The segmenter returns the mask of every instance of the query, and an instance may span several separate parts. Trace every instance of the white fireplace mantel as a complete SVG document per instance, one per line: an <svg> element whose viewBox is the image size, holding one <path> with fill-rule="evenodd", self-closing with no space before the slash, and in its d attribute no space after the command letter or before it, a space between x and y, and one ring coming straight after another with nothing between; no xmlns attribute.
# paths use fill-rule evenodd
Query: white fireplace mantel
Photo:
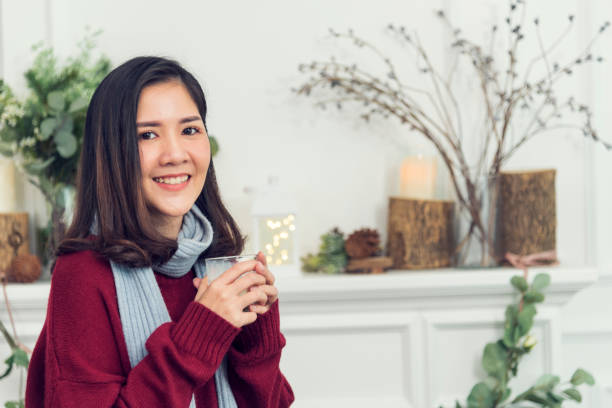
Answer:
<svg viewBox="0 0 612 408"><path fill-rule="evenodd" d="M422 271L393 270L379 275L304 275L300 277L278 278L278 284L283 311L291 313L305 309L311 312L326 312L347 307L353 307L358 303L361 310L368 309L377 304L392 302L400 303L411 310L430 310L450 308L495 307L508 305L516 291L510 285L511 276L524 275L521 270L510 268L494 268L492 269L442 269ZM551 276L551 285L546 290L546 304L550 306L560 306L566 303L576 292L598 281L598 269L593 267L570 268L566 267L539 267L529 269L529 281L539 273L546 272Z"/></svg>
<svg viewBox="0 0 612 408"><path fill-rule="evenodd" d="M517 297L509 282L511 277L523 272L512 268L490 269L444 269L425 271L389 271L380 275L305 275L298 277L277 276L281 307L281 325L287 341L281 365L297 396L295 407L357 407L364 406L425 408L460 397L465 398L470 388L482 374L477 366L484 343L495 339L500 333L504 307ZM541 271L551 275L551 286L545 290L546 300L538 309L533 331L542 345L527 364L534 376L559 369L558 362L562 357L559 309L575 294L598 280L597 268L544 267L529 269L530 280ZM50 286L49 281L31 284L10 284L7 289L22 342L33 346L44 320ZM5 380L0 383L0 395L14 385ZM0 305L0 319L8 321L3 301ZM0 342L0 357L7 346Z"/></svg>

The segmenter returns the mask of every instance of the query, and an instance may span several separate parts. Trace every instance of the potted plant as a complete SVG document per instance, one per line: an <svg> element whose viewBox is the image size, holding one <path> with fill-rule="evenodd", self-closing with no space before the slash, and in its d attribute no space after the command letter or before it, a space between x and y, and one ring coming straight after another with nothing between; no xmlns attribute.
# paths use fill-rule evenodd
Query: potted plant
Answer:
<svg viewBox="0 0 612 408"><path fill-rule="evenodd" d="M24 74L29 93L24 100L18 100L8 85L0 79L0 154L14 159L17 165L27 176L29 181L39 189L45 198L51 215L47 227L39 231L39 243L44 243L44 249L39 251L43 258L50 255L64 233L66 226L63 214L73 199L77 164L81 145L87 107L94 90L110 69L110 61L106 56L92 57L98 33L88 33L79 44L79 52L61 65L53 49L39 44L32 47L36 54L33 64Z"/></svg>

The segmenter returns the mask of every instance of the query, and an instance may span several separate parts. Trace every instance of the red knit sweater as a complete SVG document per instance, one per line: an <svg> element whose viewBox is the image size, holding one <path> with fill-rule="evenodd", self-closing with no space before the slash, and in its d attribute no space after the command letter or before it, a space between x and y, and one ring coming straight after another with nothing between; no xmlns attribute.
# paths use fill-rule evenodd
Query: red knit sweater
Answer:
<svg viewBox="0 0 612 408"><path fill-rule="evenodd" d="M89 250L59 257L52 278L46 321L33 353L29 368L26 393L27 408L50 407L188 407L194 392L197 407L217 407L214 373L227 352L229 382L239 407L288 407L294 399L291 388L279 369L279 361L285 340L279 329L278 301L266 314L258 316L256 322L239 329L194 300L197 291L192 283L193 272L177 279L155 274L172 321L157 328L146 341L148 355L131 370L119 313L113 276L109 263Z"/></svg>

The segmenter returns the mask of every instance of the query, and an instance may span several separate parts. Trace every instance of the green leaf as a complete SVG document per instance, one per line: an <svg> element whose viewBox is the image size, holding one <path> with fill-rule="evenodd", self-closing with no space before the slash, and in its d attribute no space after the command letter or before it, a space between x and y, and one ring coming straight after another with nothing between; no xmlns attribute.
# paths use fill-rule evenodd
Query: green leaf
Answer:
<svg viewBox="0 0 612 408"><path fill-rule="evenodd" d="M17 401L7 401L5 404L5 408L24 408L25 406L25 404L24 400L21 400Z"/></svg>
<svg viewBox="0 0 612 408"><path fill-rule="evenodd" d="M0 136L4 142L18 142L20 139L20 135L17 131L16 129L9 127L4 127L0 133Z"/></svg>
<svg viewBox="0 0 612 408"><path fill-rule="evenodd" d="M506 400L511 394L511 390L510 388L506 388L499 402L502 402Z"/></svg>
<svg viewBox="0 0 612 408"><path fill-rule="evenodd" d="M209 136L210 147L211 151L211 157L213 157L218 153L219 149L219 145L217 139L213 136Z"/></svg>
<svg viewBox="0 0 612 408"><path fill-rule="evenodd" d="M550 284L550 277L548 274L544 273L540 273L535 277L533 282L532 285L532 290L537 291L535 292L540 292Z"/></svg>
<svg viewBox="0 0 612 408"><path fill-rule="evenodd" d="M4 143L0 141L0 154L6 157L12 157L13 155L12 147L8 143Z"/></svg>
<svg viewBox="0 0 612 408"><path fill-rule="evenodd" d="M544 392L536 391L534 391L526 395L524 399L528 401L534 402L542 405L548 407L550 402L547 396Z"/></svg>
<svg viewBox="0 0 612 408"><path fill-rule="evenodd" d="M74 122L73 123L73 118L69 115L62 115L62 117L60 125L58 129L58 131L63 131L67 132L72 133Z"/></svg>
<svg viewBox="0 0 612 408"><path fill-rule="evenodd" d="M55 158L51 157L44 161L36 161L28 163L25 163L23 166L27 173L32 174L36 174L41 172L46 168L53 162Z"/></svg>
<svg viewBox="0 0 612 408"><path fill-rule="evenodd" d="M547 391L549 391L553 389L560 382L560 378L557 376L549 374L543 374L537 381L534 386L536 388L540 390Z"/></svg>
<svg viewBox="0 0 612 408"><path fill-rule="evenodd" d="M5 361L6 365L7 363L7 368L3 374L1 376L0 374L0 379L2 379L8 376L12 370L14 362L14 354L11 354Z"/></svg>
<svg viewBox="0 0 612 408"><path fill-rule="evenodd" d="M580 402L582 401L582 397L580 392L576 389L574 388L570 388L563 391L563 393L569 397L571 399L575 401Z"/></svg>
<svg viewBox="0 0 612 408"><path fill-rule="evenodd" d="M482 361L482 365L485 371L490 375L501 380L505 374L506 370L507 351L501 347L498 343L488 343L485 347L483 354Z"/></svg>
<svg viewBox="0 0 612 408"><path fill-rule="evenodd" d="M58 153L64 158L68 158L74 155L77 150L77 139L72 133L64 131L59 131L54 135L54 140L56 144Z"/></svg>
<svg viewBox="0 0 612 408"><path fill-rule="evenodd" d="M16 366L20 366L26 368L28 368L29 364L29 358L26 352L23 350L19 348L15 348L13 353L14 357L14 362Z"/></svg>
<svg viewBox="0 0 612 408"><path fill-rule="evenodd" d="M41 132L41 136L40 140L47 140L51 135L55 129L57 125L57 121L56 118L45 118L41 123L40 128Z"/></svg>
<svg viewBox="0 0 612 408"><path fill-rule="evenodd" d="M518 323L518 328L520 337L521 337L527 334L531 328L533 324L533 320L536 313L536 308L531 304L527 304L523 309L518 315L517 319Z"/></svg>
<svg viewBox="0 0 612 408"><path fill-rule="evenodd" d="M526 280L521 276L513 276L510 281L512 285L513 286L522 293L526 292L528 288L528 285Z"/></svg>
<svg viewBox="0 0 612 408"><path fill-rule="evenodd" d="M509 305L506 309L505 314L506 318L504 326L504 333L503 340L504 344L508 347L514 347L516 344L513 334L516 327L517 322L518 308L516 305Z"/></svg>
<svg viewBox="0 0 612 408"><path fill-rule="evenodd" d="M565 397L559 394L557 394L551 391L548 391L547 394L548 399L554 403L558 403L556 404L563 402L565 399Z"/></svg>
<svg viewBox="0 0 612 408"><path fill-rule="evenodd" d="M585 383L591 386L595 384L595 381L591 374L584 370L579 368L574 373L570 380L571 383L575 386L581 385L581 384Z"/></svg>
<svg viewBox="0 0 612 408"><path fill-rule="evenodd" d="M461 404L457 401L455 403L455 408L462 408Z"/></svg>
<svg viewBox="0 0 612 408"><path fill-rule="evenodd" d="M84 97L79 97L71 103L69 108L68 111L70 113L74 113L84 109L88 107L89 103L89 102L88 98Z"/></svg>
<svg viewBox="0 0 612 408"><path fill-rule="evenodd" d="M482 382L475 385L472 389L468 397L467 402L467 408L494 408L495 404L495 399L493 391L484 383Z"/></svg>
<svg viewBox="0 0 612 408"><path fill-rule="evenodd" d="M524 298L525 302L530 303L538 303L543 301L544 300L544 296L543 294L532 289L530 289L530 290L526 292Z"/></svg>
<svg viewBox="0 0 612 408"><path fill-rule="evenodd" d="M49 106L53 109L58 111L62 111L64 108L65 104L65 100L64 96L61 92L57 91L53 91L48 94L47 98L47 102Z"/></svg>

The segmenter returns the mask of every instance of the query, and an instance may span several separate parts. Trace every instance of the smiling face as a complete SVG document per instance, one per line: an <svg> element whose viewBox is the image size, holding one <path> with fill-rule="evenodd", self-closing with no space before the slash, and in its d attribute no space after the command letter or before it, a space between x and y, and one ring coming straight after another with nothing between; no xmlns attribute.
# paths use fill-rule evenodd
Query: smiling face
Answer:
<svg viewBox="0 0 612 408"><path fill-rule="evenodd" d="M210 161L210 146L205 127L196 105L184 85L178 81L169 81L148 86L142 90L138 103L137 116L137 126L139 141L139 149L142 178L142 186L146 202L157 230L166 237L175 239L178 235L183 217L191 208L202 191Z"/></svg>

